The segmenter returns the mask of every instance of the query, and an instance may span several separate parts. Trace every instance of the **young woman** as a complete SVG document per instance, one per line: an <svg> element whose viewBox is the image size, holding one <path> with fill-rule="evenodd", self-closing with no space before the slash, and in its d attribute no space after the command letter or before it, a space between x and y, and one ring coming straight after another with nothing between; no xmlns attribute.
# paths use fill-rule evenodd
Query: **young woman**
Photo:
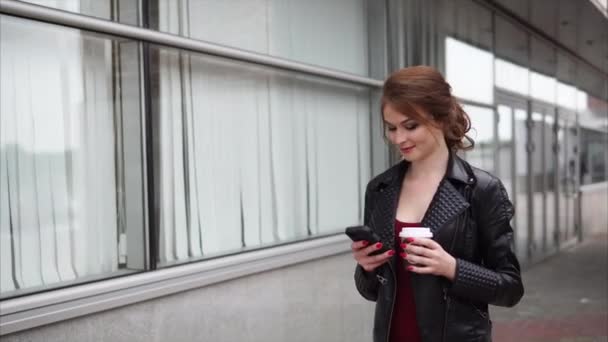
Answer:
<svg viewBox="0 0 608 342"><path fill-rule="evenodd" d="M488 304L511 307L518 303L524 292L520 274L520 266L511 248L513 233L510 223L514 210L502 183L489 173L471 166L456 155L456 151L471 148L474 142L465 135L470 128L469 118L451 92L450 87L439 72L430 67L417 66L399 70L390 76L384 84L381 106L387 138L400 152L403 160L369 182L366 190L364 222L381 237L382 242L371 245L366 241L353 242L352 251L358 264L355 273L356 287L363 297L376 303L373 335L375 342L397 341L401 342L432 341L464 342L469 341L491 341L491 323L488 312ZM433 239L410 239L405 243L399 242L398 233L405 227L430 227ZM369 254L387 245L390 250L378 255Z"/></svg>

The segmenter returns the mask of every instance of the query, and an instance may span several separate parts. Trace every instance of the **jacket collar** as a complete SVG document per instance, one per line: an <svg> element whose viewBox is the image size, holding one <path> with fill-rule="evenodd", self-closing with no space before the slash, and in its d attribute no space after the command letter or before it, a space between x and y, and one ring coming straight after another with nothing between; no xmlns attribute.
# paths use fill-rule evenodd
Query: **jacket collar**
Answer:
<svg viewBox="0 0 608 342"><path fill-rule="evenodd" d="M467 164L455 155L451 155L445 177L441 182L421 222L425 227L429 227L434 234L439 232L446 222L451 221L469 206L468 202L459 192L455 186L455 182L474 183L474 178ZM402 161L379 176L375 190L378 194L370 222L381 236L382 242L393 249L394 237L394 222L396 209L403 179L409 166L408 162Z"/></svg>
<svg viewBox="0 0 608 342"><path fill-rule="evenodd" d="M450 152L445 178L455 182L459 182L465 184L472 184L476 182L476 180L472 171L468 165L458 156L454 152ZM410 163L404 160L401 161L379 177L381 177L378 184L378 188L382 188L393 185L400 185L406 172L409 167Z"/></svg>

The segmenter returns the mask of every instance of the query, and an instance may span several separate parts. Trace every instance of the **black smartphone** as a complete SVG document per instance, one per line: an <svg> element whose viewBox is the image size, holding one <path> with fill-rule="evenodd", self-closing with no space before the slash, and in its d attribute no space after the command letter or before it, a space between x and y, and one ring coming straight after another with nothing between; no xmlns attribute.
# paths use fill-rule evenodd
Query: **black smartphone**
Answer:
<svg viewBox="0 0 608 342"><path fill-rule="evenodd" d="M346 228L345 233L352 241L359 241L364 240L369 242L369 245L375 244L381 241L380 237L369 227L364 225L358 226L352 226ZM380 249L369 254L371 255L375 255L383 253L387 251L388 249L384 244L383 247Z"/></svg>

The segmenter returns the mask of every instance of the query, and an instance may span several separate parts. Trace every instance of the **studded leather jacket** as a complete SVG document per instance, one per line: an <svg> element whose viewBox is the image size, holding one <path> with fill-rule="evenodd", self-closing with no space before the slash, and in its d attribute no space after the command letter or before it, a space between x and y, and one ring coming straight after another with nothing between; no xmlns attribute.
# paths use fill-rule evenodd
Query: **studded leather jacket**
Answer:
<svg viewBox="0 0 608 342"><path fill-rule="evenodd" d="M446 175L440 184L422 221L423 226L430 227L436 242L456 259L456 273L452 282L441 276L412 274L411 279L416 307L417 322L422 340L426 342L449 341L461 342L472 341L491 341L492 324L488 312L488 304L510 307L518 303L524 292L518 261L511 247L513 232L510 223L514 210L503 185L498 179L486 172L472 167L465 161L451 154ZM383 244L395 248L393 228L401 185L409 164L403 161L370 181L366 189L364 223L372 228L381 238ZM400 322L392 322L393 307L396 293L395 258L371 272L367 272L357 265L354 278L357 289L364 298L376 302L373 336L374 342L385 342L389 340L390 326Z"/></svg>

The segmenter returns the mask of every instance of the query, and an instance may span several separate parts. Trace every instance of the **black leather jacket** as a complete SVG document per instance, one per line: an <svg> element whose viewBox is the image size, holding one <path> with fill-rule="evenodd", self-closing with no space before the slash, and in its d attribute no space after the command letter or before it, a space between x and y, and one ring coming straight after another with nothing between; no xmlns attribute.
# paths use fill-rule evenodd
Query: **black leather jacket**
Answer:
<svg viewBox="0 0 608 342"><path fill-rule="evenodd" d="M417 320L422 340L426 342L445 341L491 341L491 323L488 312L488 304L511 307L518 303L524 292L518 261L511 248L513 233L510 223L514 210L503 185L498 179L486 172L472 167L466 162L452 154L446 173L422 221L423 226L430 227L434 235L433 239L457 260L456 273L452 282L440 276L412 274L411 279L416 307ZM395 248L393 228L402 181L409 164L402 161L368 183L365 198L364 223L372 228L381 238L383 244ZM367 299L376 302L373 337L375 342L385 342L389 340L390 326L399 322L391 322L396 291L395 258L372 272L366 272L358 264L355 273L356 286L361 295Z"/></svg>

